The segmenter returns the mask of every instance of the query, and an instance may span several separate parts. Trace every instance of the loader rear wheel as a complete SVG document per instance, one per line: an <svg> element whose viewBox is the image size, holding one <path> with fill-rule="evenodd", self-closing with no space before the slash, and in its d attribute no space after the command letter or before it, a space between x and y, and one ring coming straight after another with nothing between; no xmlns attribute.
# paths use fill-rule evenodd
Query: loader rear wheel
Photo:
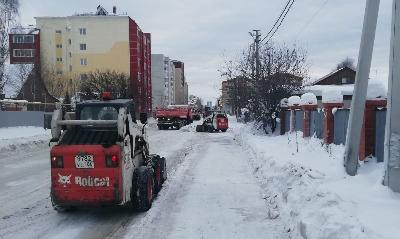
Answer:
<svg viewBox="0 0 400 239"><path fill-rule="evenodd" d="M228 130L226 129L221 129L222 132L226 132Z"/></svg>
<svg viewBox="0 0 400 239"><path fill-rule="evenodd" d="M138 211L146 211L150 209L153 201L153 191L154 187L153 176L153 171L152 169L145 166L141 166L139 169L138 174L138 186L135 199L136 200L135 204Z"/></svg>
<svg viewBox="0 0 400 239"><path fill-rule="evenodd" d="M62 206L56 203L52 194L52 192L50 196L53 209L59 213L69 212L73 210L73 207Z"/></svg>

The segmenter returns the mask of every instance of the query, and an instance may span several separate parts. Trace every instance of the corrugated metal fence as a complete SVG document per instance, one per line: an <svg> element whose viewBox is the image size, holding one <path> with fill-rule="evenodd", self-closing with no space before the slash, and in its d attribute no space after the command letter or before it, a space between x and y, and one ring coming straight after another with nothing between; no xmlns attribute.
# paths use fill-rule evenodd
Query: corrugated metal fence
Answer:
<svg viewBox="0 0 400 239"><path fill-rule="evenodd" d="M376 123L375 121L376 126L375 141L375 157L377 158L378 162L383 162L384 160L384 145L385 135L386 115L386 109L381 109L383 110L377 110L375 115Z"/></svg>
<svg viewBox="0 0 400 239"><path fill-rule="evenodd" d="M303 131L304 112L305 111L300 110L296 110L295 113L295 130L298 131Z"/></svg>
<svg viewBox="0 0 400 239"><path fill-rule="evenodd" d="M313 136L315 135L318 138L322 139L323 137L323 113L320 109L320 111L313 111L311 112L310 127L310 135Z"/></svg>
<svg viewBox="0 0 400 239"><path fill-rule="evenodd" d="M32 126L43 127L44 125L44 118L45 112L39 111L0 111L0 127L6 127L27 126Z"/></svg>
<svg viewBox="0 0 400 239"><path fill-rule="evenodd" d="M345 145L346 141L346 137L348 124L349 116L349 109L337 109L337 110L334 114L334 144L340 145L341 144Z"/></svg>

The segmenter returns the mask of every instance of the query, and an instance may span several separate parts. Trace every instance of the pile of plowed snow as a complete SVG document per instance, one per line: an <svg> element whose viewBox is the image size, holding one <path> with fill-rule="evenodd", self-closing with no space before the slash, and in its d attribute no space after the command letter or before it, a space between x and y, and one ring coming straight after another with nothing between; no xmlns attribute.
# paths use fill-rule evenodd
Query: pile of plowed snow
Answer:
<svg viewBox="0 0 400 239"><path fill-rule="evenodd" d="M303 139L301 132L289 134L282 136L266 136L254 131L253 126L240 124L231 125L234 129L235 138L243 148L248 151L250 163L261 186L268 211L268 217L271 222L285 225L282 229L291 238L398 238L400 231L398 224L398 217L400 213L400 196L381 184L384 164L378 163L373 157L367 162L362 162L358 171L358 175L353 177L346 175L343 166L343 157L344 147L333 145L327 146L322 144L320 140L315 138Z"/></svg>
<svg viewBox="0 0 400 239"><path fill-rule="evenodd" d="M40 144L46 143L50 140L51 136L50 130L46 130L40 127L34 127L28 126L26 127L16 127L0 128L0 151L13 150L23 147L33 147Z"/></svg>

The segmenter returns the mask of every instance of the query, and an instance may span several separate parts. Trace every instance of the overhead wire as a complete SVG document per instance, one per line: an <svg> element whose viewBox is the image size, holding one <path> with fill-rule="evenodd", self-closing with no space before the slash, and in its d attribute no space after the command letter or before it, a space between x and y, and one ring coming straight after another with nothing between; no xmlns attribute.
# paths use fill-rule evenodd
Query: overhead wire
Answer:
<svg viewBox="0 0 400 239"><path fill-rule="evenodd" d="M265 40L274 29L282 17L283 15L286 11L291 1L295 1L293 0L288 0L284 8L281 12L279 16L276 20L274 24L271 28L269 32L266 35L261 41L261 42Z"/></svg>
<svg viewBox="0 0 400 239"><path fill-rule="evenodd" d="M296 38L308 27L315 18L326 5L327 4L329 0L325 0L320 6L318 9L311 17L306 23L298 32L296 35Z"/></svg>
<svg viewBox="0 0 400 239"><path fill-rule="evenodd" d="M283 10L281 14L275 23L274 26L276 26L275 30L273 26L270 31L271 33L272 31L272 35L268 34L260 41L262 42L268 37L269 37L266 43L272 38L281 26L286 17L293 5L295 1L296 0L289 0L287 3L287 5ZM279 23L280 24L276 25L278 21Z"/></svg>

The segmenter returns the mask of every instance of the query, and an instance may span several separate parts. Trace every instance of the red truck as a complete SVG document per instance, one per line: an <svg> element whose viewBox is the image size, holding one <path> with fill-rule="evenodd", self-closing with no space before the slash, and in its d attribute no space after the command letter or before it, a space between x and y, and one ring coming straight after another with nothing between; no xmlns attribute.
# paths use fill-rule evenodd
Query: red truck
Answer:
<svg viewBox="0 0 400 239"><path fill-rule="evenodd" d="M187 105L171 105L165 108L160 108L156 109L156 111L157 125L160 130L165 130L170 128L174 128L179 129L183 126L192 123L193 121L192 108Z"/></svg>

